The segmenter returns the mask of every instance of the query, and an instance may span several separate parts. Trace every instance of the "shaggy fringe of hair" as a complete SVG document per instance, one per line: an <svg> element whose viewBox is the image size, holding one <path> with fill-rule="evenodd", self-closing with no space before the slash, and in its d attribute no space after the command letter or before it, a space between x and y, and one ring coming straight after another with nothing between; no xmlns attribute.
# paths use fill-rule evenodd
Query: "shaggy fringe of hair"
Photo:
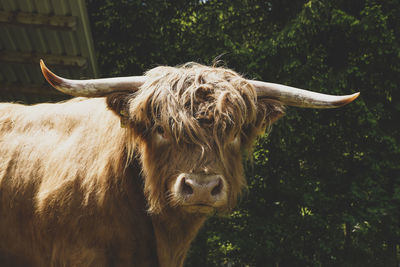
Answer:
<svg viewBox="0 0 400 267"><path fill-rule="evenodd" d="M173 138L176 143L191 143L206 147L211 145L210 138L215 141L215 145L221 150L239 134L243 125L255 123L256 115L256 94L254 89L247 81L232 70L205 66L195 63L188 63L178 67L158 67L146 72L147 80L131 103L131 110L135 120L144 121L148 127L157 128L161 127L167 136Z"/></svg>

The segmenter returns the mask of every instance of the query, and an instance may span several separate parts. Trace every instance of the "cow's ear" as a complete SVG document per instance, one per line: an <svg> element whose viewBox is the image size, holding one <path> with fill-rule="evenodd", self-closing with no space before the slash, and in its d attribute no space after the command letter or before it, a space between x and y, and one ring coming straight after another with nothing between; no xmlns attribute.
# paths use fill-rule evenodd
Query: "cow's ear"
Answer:
<svg viewBox="0 0 400 267"><path fill-rule="evenodd" d="M285 108L281 103L269 100L258 100L256 105L257 109L256 117L254 121L242 129L242 146L247 153L251 152L253 148L254 140L258 135L262 135L266 130L269 130L271 125L280 118L284 115Z"/></svg>
<svg viewBox="0 0 400 267"><path fill-rule="evenodd" d="M123 92L116 92L118 93L114 93L107 96L106 101L109 109L110 109L116 113L121 119L121 125L128 121L130 116L129 111L129 101L132 97L131 93Z"/></svg>
<svg viewBox="0 0 400 267"><path fill-rule="evenodd" d="M257 104L257 121L258 123L262 123L268 126L273 125L271 124L275 122L279 119L285 114L285 108L281 103L271 100L259 100Z"/></svg>
<svg viewBox="0 0 400 267"><path fill-rule="evenodd" d="M117 92L107 96L106 101L109 109L110 109L116 114L120 117L121 127L124 128L130 127L131 128L141 129L142 132L145 132L144 129L149 129L151 120L150 121L150 116L147 111L148 111L147 105L149 101L139 101L139 103L133 104L135 98L134 94L126 92Z"/></svg>

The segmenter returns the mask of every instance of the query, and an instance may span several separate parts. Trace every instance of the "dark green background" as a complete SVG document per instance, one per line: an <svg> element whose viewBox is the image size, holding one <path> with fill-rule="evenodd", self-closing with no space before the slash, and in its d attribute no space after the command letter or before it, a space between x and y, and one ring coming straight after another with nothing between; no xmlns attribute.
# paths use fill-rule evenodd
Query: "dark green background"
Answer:
<svg viewBox="0 0 400 267"><path fill-rule="evenodd" d="M247 164L248 191L243 196L239 206L232 214L223 218L212 217L199 234L186 261L186 266L331 266L398 266L400 256L400 145L399 133L400 117L400 0L375 1L363 0L308 1L286 0L257 1L253 0L178 0L170 1L162 0L132 1L89 0L88 8L102 76L140 75L144 71L158 65L174 65L192 61L209 64L219 55L227 66L250 78L260 79L332 94L349 94L360 90L361 98L346 107L334 110L306 110L288 107L286 116L275 124L271 133L260 138L255 149L253 162Z"/></svg>

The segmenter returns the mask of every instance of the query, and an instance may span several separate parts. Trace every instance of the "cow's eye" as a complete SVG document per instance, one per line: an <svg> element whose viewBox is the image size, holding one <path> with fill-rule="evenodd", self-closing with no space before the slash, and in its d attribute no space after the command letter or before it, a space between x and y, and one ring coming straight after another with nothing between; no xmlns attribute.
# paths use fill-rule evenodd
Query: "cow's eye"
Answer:
<svg viewBox="0 0 400 267"><path fill-rule="evenodd" d="M164 128L160 126L157 126L156 128L156 132L160 139L162 140L166 140L167 138Z"/></svg>
<svg viewBox="0 0 400 267"><path fill-rule="evenodd" d="M159 125L156 129L157 133L163 136L165 133L164 129L160 126Z"/></svg>

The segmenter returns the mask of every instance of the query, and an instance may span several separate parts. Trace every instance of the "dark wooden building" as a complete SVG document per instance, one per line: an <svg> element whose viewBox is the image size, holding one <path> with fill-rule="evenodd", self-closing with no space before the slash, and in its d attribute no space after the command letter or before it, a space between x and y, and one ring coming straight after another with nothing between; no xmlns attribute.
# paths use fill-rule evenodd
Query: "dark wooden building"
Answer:
<svg viewBox="0 0 400 267"><path fill-rule="evenodd" d="M0 101L12 101L28 103L65 99L65 97L47 85L40 71L39 60L43 59L47 65L57 73L63 76L76 79L87 78L98 78L98 73L96 60L87 12L84 0L0 0Z"/></svg>

